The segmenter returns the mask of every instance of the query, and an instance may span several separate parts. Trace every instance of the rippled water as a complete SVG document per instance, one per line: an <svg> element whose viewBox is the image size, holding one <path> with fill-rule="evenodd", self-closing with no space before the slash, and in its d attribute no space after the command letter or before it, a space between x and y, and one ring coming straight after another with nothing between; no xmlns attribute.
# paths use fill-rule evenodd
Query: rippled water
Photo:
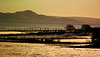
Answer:
<svg viewBox="0 0 100 57"><path fill-rule="evenodd" d="M38 22L40 23L30 22L0 22L0 28L63 28L68 24L64 23L44 23ZM80 28L82 24L73 24L76 28ZM100 26L100 25L96 25L95 24L91 25L93 27L98 26L96 27Z"/></svg>
<svg viewBox="0 0 100 57"><path fill-rule="evenodd" d="M12 43L4 42L0 42L0 57L100 57L100 49L92 48L62 48L59 46L51 46L43 44L29 43L31 44L27 43Z"/></svg>

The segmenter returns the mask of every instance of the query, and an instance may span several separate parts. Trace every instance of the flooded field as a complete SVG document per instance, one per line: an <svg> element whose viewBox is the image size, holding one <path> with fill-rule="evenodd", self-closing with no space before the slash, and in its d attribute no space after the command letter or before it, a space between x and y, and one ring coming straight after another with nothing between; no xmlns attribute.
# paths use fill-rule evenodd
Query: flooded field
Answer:
<svg viewBox="0 0 100 57"><path fill-rule="evenodd" d="M94 48L64 48L66 47L63 48L59 46L55 46L42 44L32 43L16 43L4 42L0 42L0 57L100 57L100 49Z"/></svg>

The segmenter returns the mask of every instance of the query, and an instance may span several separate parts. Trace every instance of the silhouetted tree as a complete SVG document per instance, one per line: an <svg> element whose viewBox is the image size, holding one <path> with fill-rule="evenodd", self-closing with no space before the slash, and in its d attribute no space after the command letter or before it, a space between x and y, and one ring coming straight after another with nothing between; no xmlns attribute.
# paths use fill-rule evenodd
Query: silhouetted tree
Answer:
<svg viewBox="0 0 100 57"><path fill-rule="evenodd" d="M91 31L92 26L91 28L91 26L87 24L83 24L81 28L81 30L87 31L87 32Z"/></svg>
<svg viewBox="0 0 100 57"><path fill-rule="evenodd" d="M75 30L76 29L73 25L69 24L67 25L66 25L65 29L69 31Z"/></svg>
<svg viewBox="0 0 100 57"><path fill-rule="evenodd" d="M91 28L91 26L87 24L83 24L81 28L82 29L87 29Z"/></svg>

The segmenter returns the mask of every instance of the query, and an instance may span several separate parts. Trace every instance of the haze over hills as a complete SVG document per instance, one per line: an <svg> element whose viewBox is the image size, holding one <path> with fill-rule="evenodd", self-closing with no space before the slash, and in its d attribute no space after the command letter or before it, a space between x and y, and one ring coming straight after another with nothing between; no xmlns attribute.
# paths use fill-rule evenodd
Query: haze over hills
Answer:
<svg viewBox="0 0 100 57"><path fill-rule="evenodd" d="M66 25L67 24L79 25L84 24L96 25L100 25L100 19L96 18L92 18L80 17L61 17L53 16L49 16L38 14L30 10L25 10L27 11L20 11L13 13L4 13L0 12L0 26L3 27L52 27L50 26L55 27L62 27Z"/></svg>

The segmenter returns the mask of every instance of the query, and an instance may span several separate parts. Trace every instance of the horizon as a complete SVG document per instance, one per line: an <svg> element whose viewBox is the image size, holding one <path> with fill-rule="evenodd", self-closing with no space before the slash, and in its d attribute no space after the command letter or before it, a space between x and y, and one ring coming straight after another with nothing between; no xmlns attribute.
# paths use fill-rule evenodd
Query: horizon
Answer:
<svg viewBox="0 0 100 57"><path fill-rule="evenodd" d="M100 18L99 14L100 16L100 10L99 12L100 8L99 5L100 7L100 1L98 0L90 0L92 1L88 0L73 0L75 1L71 0L42 0L44 1L38 0L33 0L35 1L31 0L30 1L26 0L15 0L17 1L13 0L8 0L10 1L4 0L0 0L1 1L0 4L1 4L0 7L0 12L9 12L13 13L17 11L23 11L28 9L33 11L39 14L41 14L49 16L55 16L66 17L70 17L74 16L79 17L89 17L96 18Z"/></svg>

